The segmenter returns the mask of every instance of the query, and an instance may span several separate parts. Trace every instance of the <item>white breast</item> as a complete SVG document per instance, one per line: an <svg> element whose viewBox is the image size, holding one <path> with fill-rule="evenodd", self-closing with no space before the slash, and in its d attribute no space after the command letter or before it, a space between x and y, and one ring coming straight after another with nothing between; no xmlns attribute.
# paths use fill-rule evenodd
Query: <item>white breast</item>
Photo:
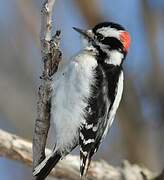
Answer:
<svg viewBox="0 0 164 180"><path fill-rule="evenodd" d="M56 136L57 142L56 149L60 149L62 153L62 151L69 150L77 139L79 139L78 134L78 130L82 123L84 123L84 110L87 105L87 101L86 101L89 97L91 92L90 91L91 84L94 82L94 74L93 70L97 66L97 62L93 56L86 53L88 52L83 52L78 55L61 71L56 74L52 88L53 88L52 105L52 109L51 116L55 126Z"/></svg>

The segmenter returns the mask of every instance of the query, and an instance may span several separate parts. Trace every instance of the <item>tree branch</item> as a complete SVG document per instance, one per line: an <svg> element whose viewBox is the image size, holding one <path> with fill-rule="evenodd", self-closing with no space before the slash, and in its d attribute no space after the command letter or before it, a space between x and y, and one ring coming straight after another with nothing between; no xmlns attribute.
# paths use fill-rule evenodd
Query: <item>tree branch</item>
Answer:
<svg viewBox="0 0 164 180"><path fill-rule="evenodd" d="M125 161L121 167L113 167L108 164L104 161L98 161L100 162L93 161L89 170L88 175L88 180L131 180L162 180L163 176L163 174L160 175L155 178L155 174L148 170L148 169L141 167L137 165L131 165L129 162ZM15 135L6 132L2 130L0 130L0 156L2 156L15 160L17 160L24 163L28 165L32 165L32 144L29 142ZM50 175L57 178L58 179L72 180L76 180L80 179L79 174L79 167L80 163L79 161L79 157L75 156L68 155L67 157L58 163L56 167L52 170ZM50 153L50 150L46 150L47 153ZM161 179L159 178L162 177Z"/></svg>
<svg viewBox="0 0 164 180"><path fill-rule="evenodd" d="M52 16L55 0L46 0L43 4L41 12L41 34L40 38L41 44L41 50L43 65L43 70L41 78L41 84L39 88L38 95L37 114L37 118L35 122L35 126L33 140L33 168L35 168L45 157L45 150L46 142L50 124L50 120L51 100L51 82L52 84L51 78L56 71L57 71L58 65L61 59L61 52L59 48L60 36L60 31L55 32L57 33L52 38L51 28L52 30Z"/></svg>
<svg viewBox="0 0 164 180"><path fill-rule="evenodd" d="M55 0L45 0L45 2L43 4L41 12L41 41L42 39L48 41L52 40L51 39L51 35L52 23L52 17L53 9L55 2Z"/></svg>

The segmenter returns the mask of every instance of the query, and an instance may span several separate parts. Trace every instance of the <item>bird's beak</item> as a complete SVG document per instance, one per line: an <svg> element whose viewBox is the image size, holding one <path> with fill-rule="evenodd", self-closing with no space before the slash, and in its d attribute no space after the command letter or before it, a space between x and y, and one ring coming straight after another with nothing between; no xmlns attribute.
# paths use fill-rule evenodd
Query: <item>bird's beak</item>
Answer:
<svg viewBox="0 0 164 180"><path fill-rule="evenodd" d="M86 38L90 40L93 40L93 34L91 30L84 30L74 27L72 28Z"/></svg>

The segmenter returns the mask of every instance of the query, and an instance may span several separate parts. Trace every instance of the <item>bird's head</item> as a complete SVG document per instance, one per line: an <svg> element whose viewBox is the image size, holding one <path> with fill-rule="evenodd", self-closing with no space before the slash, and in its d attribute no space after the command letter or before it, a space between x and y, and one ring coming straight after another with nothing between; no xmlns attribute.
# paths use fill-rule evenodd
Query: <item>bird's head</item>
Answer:
<svg viewBox="0 0 164 180"><path fill-rule="evenodd" d="M122 61L121 59L118 63L118 60L119 56L120 58L124 59L128 51L130 44L130 36L128 32L120 25L112 22L104 22L96 25L93 29L88 30L84 30L77 28L73 28L82 35L88 43L88 46L92 46L97 50L98 50L100 54L105 53L108 58L109 59L113 61L111 62L111 61L107 63L111 63L118 65L120 65Z"/></svg>

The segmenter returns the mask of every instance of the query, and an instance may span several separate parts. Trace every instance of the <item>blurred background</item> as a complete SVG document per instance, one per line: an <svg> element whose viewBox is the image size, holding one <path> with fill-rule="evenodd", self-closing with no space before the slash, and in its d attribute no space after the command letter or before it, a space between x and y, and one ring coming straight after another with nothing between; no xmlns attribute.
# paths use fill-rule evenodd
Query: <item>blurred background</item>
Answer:
<svg viewBox="0 0 164 180"><path fill-rule="evenodd" d="M164 63L164 53L163 49L164 39L164 0L113 0L57 0L55 5L54 22L54 31L61 28L62 34L62 41L61 43L64 61L68 59L80 49L81 45L80 39L77 33L72 30L72 26L83 28L93 27L96 23L103 21L114 21L123 25L130 32L132 40L131 47L127 58L124 64L125 74L125 86L123 99L112 128L105 141L101 147L95 159L103 158L113 165L120 165L123 160L127 158L130 162L140 164L154 171L159 172L164 166ZM36 116L36 110L37 90L39 83L39 76L41 73L41 61L39 35L40 29L40 16L41 2L38 0L0 0L0 65L0 128L16 134L31 140ZM15 179L19 180L31 178L31 168L17 162L0 157L0 179L8 180Z"/></svg>

